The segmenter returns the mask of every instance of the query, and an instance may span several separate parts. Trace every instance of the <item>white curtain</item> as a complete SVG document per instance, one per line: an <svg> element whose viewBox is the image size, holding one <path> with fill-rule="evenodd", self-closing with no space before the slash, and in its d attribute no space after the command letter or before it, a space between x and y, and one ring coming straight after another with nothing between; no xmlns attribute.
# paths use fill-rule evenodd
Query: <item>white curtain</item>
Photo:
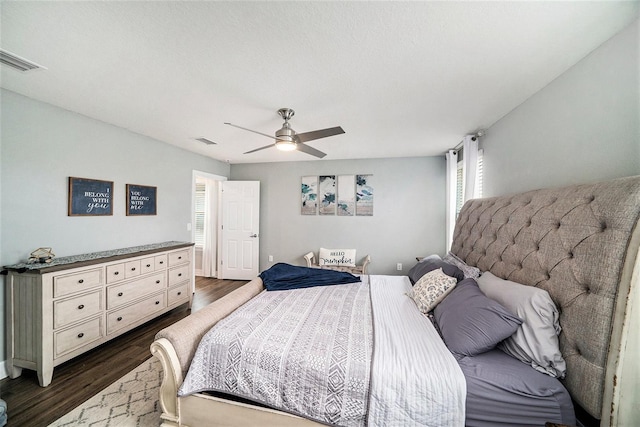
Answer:
<svg viewBox="0 0 640 427"><path fill-rule="evenodd" d="M456 199L457 177L457 166L458 158L457 151L453 150L450 150L445 154L446 158L446 251L449 251L451 247L456 216Z"/></svg>
<svg viewBox="0 0 640 427"><path fill-rule="evenodd" d="M218 186L218 180L206 179L205 186L205 201L204 234L203 261L202 265L203 273L204 277L217 277L216 267L217 263L217 208Z"/></svg>
<svg viewBox="0 0 640 427"><path fill-rule="evenodd" d="M464 202L474 198L478 197L477 180L478 150L478 138L473 135L466 135L463 140L463 155L465 180L464 193Z"/></svg>

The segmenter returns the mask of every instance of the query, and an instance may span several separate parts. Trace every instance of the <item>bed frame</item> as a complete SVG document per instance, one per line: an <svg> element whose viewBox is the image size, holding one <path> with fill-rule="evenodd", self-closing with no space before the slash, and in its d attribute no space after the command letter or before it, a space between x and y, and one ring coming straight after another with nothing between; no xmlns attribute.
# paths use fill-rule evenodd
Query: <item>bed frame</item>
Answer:
<svg viewBox="0 0 640 427"><path fill-rule="evenodd" d="M567 364L567 374L564 383L576 403L601 422L601 427L633 425L640 417L640 361L640 226L640 175L602 183L532 191L515 195L469 201L464 206L456 223L452 252L468 263L502 278L547 290L561 311L560 322L563 330L560 336L560 347ZM158 333L150 351L161 360L164 373L160 394L163 426L248 426L252 425L317 426L321 424L283 412L235 402L198 393L179 399L177 393L201 338L212 325L263 290L262 280L257 278L230 294Z"/></svg>

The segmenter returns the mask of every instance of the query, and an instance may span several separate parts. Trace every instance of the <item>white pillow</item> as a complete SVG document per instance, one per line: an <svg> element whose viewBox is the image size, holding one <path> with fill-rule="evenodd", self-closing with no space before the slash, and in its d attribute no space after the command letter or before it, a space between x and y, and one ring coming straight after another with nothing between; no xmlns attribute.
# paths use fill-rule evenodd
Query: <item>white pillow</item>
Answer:
<svg viewBox="0 0 640 427"><path fill-rule="evenodd" d="M512 336L505 340L497 346L506 353L530 365L539 371L554 377L563 378L566 372L566 364L559 349L558 335L561 330L559 323L559 313L547 291L532 286L528 286L499 278L489 272L483 272L481 276L476 279L480 288L486 296L498 302L511 312L525 321Z"/></svg>
<svg viewBox="0 0 640 427"><path fill-rule="evenodd" d="M426 314L435 308L455 286L458 283L456 278L446 275L441 267L424 275L417 281L411 290L407 295L412 298L421 312Z"/></svg>
<svg viewBox="0 0 640 427"><path fill-rule="evenodd" d="M355 267L356 249L330 249L320 248L319 253L319 266L327 265L328 266L342 266Z"/></svg>

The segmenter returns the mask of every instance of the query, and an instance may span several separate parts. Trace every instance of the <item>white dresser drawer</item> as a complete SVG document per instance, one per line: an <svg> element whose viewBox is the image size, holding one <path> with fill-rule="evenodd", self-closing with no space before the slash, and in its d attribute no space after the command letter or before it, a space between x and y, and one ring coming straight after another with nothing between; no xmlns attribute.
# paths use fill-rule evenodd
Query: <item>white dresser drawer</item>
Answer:
<svg viewBox="0 0 640 427"><path fill-rule="evenodd" d="M59 357L67 353L89 344L103 337L102 317L97 317L65 330L54 332L55 357Z"/></svg>
<svg viewBox="0 0 640 427"><path fill-rule="evenodd" d="M58 300L54 302L54 328L58 328L86 318L90 317L99 313L103 310L102 297L103 291L101 289L94 292L62 300Z"/></svg>
<svg viewBox="0 0 640 427"><path fill-rule="evenodd" d="M144 274L152 272L155 270L155 264L153 256L148 258L145 258L141 260L140 261L141 264L140 269L140 274Z"/></svg>
<svg viewBox="0 0 640 427"><path fill-rule="evenodd" d="M130 261L125 263L125 277L126 279L139 276L141 268L141 264L140 260L136 260L134 261Z"/></svg>
<svg viewBox="0 0 640 427"><path fill-rule="evenodd" d="M162 255L158 255L154 257L155 269L156 270L167 268L168 264L167 260L167 256L168 255L164 254Z"/></svg>
<svg viewBox="0 0 640 427"><path fill-rule="evenodd" d="M171 287L180 283L181 282L189 279L191 270L191 265L185 265L185 266L174 268L169 270L168 286Z"/></svg>
<svg viewBox="0 0 640 427"><path fill-rule="evenodd" d="M125 266L124 262L119 264L109 265L106 268L106 283L112 283L126 279L125 278Z"/></svg>
<svg viewBox="0 0 640 427"><path fill-rule="evenodd" d="M168 254L169 267L177 265L182 264L189 261L189 250L183 250L174 252Z"/></svg>
<svg viewBox="0 0 640 427"><path fill-rule="evenodd" d="M165 274L161 272L152 275L148 277L118 285L107 286L107 309L111 309L122 305L149 294L166 288Z"/></svg>
<svg viewBox="0 0 640 427"><path fill-rule="evenodd" d="M176 303L181 301L186 302L189 298L189 282L187 282L182 285L172 288L168 289L168 307Z"/></svg>
<svg viewBox="0 0 640 427"><path fill-rule="evenodd" d="M66 275L56 276L53 279L54 285L54 297L58 297L78 292L103 284L103 268L95 268L84 271Z"/></svg>
<svg viewBox="0 0 640 427"><path fill-rule="evenodd" d="M129 306L127 306L112 312L107 315L107 335L108 335L128 326L166 307L166 297L165 292L161 292Z"/></svg>

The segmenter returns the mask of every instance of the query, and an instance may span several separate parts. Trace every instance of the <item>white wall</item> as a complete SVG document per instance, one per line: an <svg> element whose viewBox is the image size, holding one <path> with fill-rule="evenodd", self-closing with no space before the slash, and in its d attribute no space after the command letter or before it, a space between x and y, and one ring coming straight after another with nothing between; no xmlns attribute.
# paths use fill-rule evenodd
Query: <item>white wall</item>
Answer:
<svg viewBox="0 0 640 427"><path fill-rule="evenodd" d="M0 265L8 265L26 260L31 251L39 247L52 247L57 257L172 240L191 241L191 231L187 231L187 223L191 223L192 173L194 169L229 177L229 165L90 118L30 99L9 91L1 90L0 195ZM91 217L67 217L68 176L114 181L113 216ZM157 186L157 216L126 217L126 183ZM0 341L4 349L4 314L0 318ZM0 309L4 309L4 291L0 291Z"/></svg>
<svg viewBox="0 0 640 427"><path fill-rule="evenodd" d="M634 24L602 45L566 72L489 128L481 143L484 150L484 195L489 196L513 193L532 189L601 181L640 174L640 31L637 19Z"/></svg>
<svg viewBox="0 0 640 427"><path fill-rule="evenodd" d="M371 255L370 274L406 274L409 268L415 264L415 256L443 253L445 246L445 162L444 157L319 161L231 165L231 180L259 180L261 184L260 270L265 269L277 262L305 265L302 255L311 250L316 252L320 247L335 248L356 248L358 258L367 254ZM373 217L314 216L300 215L301 189L301 176L328 175L361 174L373 174L374 202L374 213ZM403 264L403 271L397 271L395 265L399 262ZM268 262L268 255L274 255L274 262Z"/></svg>

